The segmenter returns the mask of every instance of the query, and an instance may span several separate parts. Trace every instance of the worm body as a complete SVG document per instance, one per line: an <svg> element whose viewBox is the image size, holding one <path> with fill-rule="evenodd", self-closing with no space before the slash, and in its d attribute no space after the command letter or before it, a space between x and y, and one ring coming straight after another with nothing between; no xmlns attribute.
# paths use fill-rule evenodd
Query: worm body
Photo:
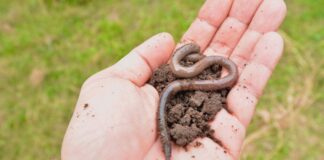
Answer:
<svg viewBox="0 0 324 160"><path fill-rule="evenodd" d="M236 82L238 78L238 71L236 65L231 61L226 58L218 56L204 56L200 54L199 55L200 49L196 44L192 43L185 45L175 51L171 61L170 67L173 73L177 76L183 78L188 78L193 77L199 74L204 70L212 65L219 64L223 67L227 69L229 73L225 77L215 80L178 80L174 81L167 86L162 92L159 104L159 115L158 113L159 121L159 127L160 135L166 160L170 160L171 156L171 139L168 128L167 124L166 115L166 104L174 95L180 91L198 90L209 91L213 91L233 86ZM186 57L192 61L197 62L193 65L188 67L182 66L179 62Z"/></svg>

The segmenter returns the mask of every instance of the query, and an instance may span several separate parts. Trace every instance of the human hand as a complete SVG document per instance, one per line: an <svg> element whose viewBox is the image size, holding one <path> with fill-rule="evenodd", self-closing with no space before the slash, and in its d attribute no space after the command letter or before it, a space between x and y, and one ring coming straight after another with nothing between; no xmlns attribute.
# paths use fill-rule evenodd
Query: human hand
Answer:
<svg viewBox="0 0 324 160"><path fill-rule="evenodd" d="M80 160L99 159L164 159L161 145L157 135L156 120L159 96L156 90L146 83L153 71L162 64L167 62L176 46L170 34L162 33L151 38L133 50L125 57L114 65L90 77L84 84L72 118L66 133L62 147L62 160L75 159ZM205 55L219 55L228 57L237 64L240 72L240 77L236 86L232 89L227 98L227 102L230 113L225 110L221 110L210 124L215 131L214 136L222 142L222 146L207 138L195 140L203 144L199 147L189 147L187 151L179 147L173 146L172 159L225 159L238 159L246 128L252 118L256 104L274 68L281 56L283 48L283 39L275 32L281 23L285 15L286 7L283 0L207 0L201 9L197 18L184 35L181 43L194 42L198 44Z"/></svg>

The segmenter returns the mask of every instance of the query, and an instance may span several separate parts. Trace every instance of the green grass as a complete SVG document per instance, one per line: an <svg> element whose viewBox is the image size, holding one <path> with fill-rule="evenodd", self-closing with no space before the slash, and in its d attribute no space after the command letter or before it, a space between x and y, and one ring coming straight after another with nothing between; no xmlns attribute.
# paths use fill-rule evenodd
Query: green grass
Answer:
<svg viewBox="0 0 324 160"><path fill-rule="evenodd" d="M63 136L71 115L82 83L90 75L112 64L122 57L134 47L155 33L166 31L172 33L178 40L190 24L203 1L191 0L166 0L162 1L144 0L110 0L106 1L76 0L63 1L57 0L30 0L22 1L0 0L0 159L24 159L28 160L39 159L60 159L60 147ZM259 103L254 119L249 129L241 159L323 159L324 147L324 106L324 70L324 37L323 0L287 0L288 10L288 16L280 31L286 42L285 54L269 83L264 95Z"/></svg>

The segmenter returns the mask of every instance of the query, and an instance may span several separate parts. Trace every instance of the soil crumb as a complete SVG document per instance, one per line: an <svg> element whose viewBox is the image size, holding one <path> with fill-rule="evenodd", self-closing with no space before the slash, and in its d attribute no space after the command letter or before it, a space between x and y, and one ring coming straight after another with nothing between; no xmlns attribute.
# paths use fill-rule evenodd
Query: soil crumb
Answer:
<svg viewBox="0 0 324 160"><path fill-rule="evenodd" d="M186 147L190 143L199 137L210 137L214 139L213 135L214 131L213 131L208 123L213 120L217 113L223 108L227 108L226 102L226 98L230 88L226 88L221 90L215 91L190 91L180 92L175 95L167 104L167 121L170 132L171 140L176 144L180 146ZM174 75L170 69L169 65L165 64L167 65L163 65L154 72L149 82L152 85L156 88L160 95L163 89L170 83L174 81L183 78L178 78ZM205 70L199 75L195 77L188 79L197 80L205 80L218 79L221 74L221 68L219 65L215 65ZM194 64L188 61L181 61L182 65L187 66Z"/></svg>
<svg viewBox="0 0 324 160"><path fill-rule="evenodd" d="M88 102L87 104L86 102L83 106L83 109L87 109L89 106Z"/></svg>

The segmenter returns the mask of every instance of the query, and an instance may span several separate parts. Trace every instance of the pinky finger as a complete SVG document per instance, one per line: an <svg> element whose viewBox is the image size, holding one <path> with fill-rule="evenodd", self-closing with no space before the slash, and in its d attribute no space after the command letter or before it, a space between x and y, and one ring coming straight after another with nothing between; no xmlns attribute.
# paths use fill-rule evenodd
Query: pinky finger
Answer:
<svg viewBox="0 0 324 160"><path fill-rule="evenodd" d="M271 75L282 54L283 50L283 40L279 34L275 32L269 32L262 37L258 42L252 54L252 57L248 65L244 68L236 86L232 89L228 96L228 106L230 111L246 126L248 125L254 113L254 110L258 99L262 94L267 82Z"/></svg>

